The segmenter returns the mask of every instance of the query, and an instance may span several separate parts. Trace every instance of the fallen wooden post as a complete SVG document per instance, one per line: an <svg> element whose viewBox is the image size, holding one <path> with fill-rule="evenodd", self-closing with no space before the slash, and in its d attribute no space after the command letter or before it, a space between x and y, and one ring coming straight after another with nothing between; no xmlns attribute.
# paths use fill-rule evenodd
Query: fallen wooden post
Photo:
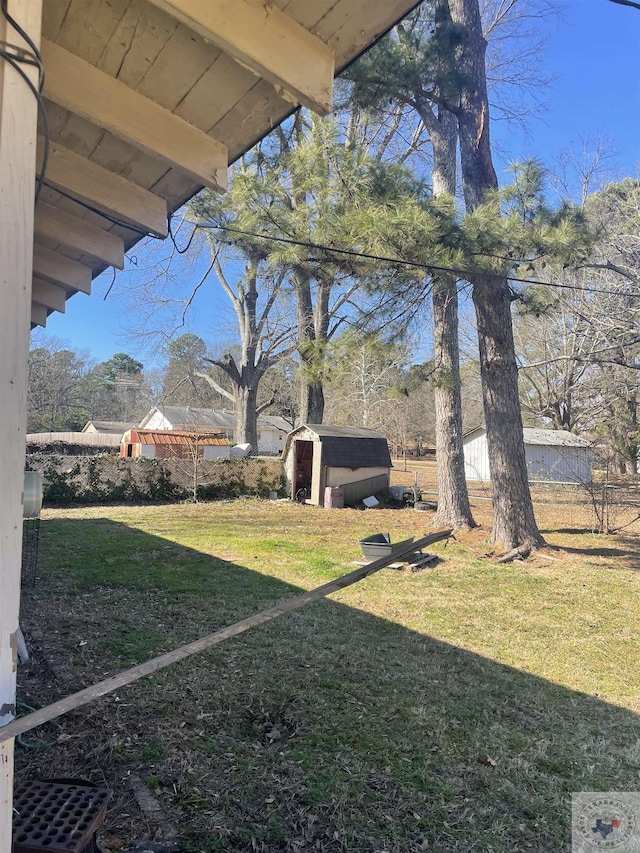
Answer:
<svg viewBox="0 0 640 853"><path fill-rule="evenodd" d="M0 728L0 743L15 737L89 703L124 686L129 684L251 629L349 586L376 572L405 555L435 542L447 539L453 531L448 529L436 532L416 541L412 541L405 547L312 590L302 594L281 604L240 621L230 626L131 668L57 701L24 717L19 718Z"/></svg>

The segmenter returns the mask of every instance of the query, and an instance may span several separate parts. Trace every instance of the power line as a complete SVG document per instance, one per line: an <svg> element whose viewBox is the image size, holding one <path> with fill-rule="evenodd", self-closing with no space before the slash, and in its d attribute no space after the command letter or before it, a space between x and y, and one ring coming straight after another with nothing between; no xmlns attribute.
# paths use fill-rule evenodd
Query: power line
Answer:
<svg viewBox="0 0 640 853"><path fill-rule="evenodd" d="M589 293L640 298L640 291L626 291L622 293L616 290L584 287L562 283L520 278L501 273L495 274L483 270L453 267L379 255L353 250L339 248L295 239L262 234L212 223L210 224L198 224L195 228L225 231L264 240L298 246L347 256L360 258L432 271L453 273L465 278L481 276L486 277L499 277L511 282L515 282L532 286L541 286Z"/></svg>

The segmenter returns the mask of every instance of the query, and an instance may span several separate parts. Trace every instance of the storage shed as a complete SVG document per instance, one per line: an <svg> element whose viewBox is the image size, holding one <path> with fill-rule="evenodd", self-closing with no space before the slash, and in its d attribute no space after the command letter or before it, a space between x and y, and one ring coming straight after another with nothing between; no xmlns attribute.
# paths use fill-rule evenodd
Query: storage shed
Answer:
<svg viewBox="0 0 640 853"><path fill-rule="evenodd" d="M373 430L357 427L343 427L309 424L298 427L289 434L283 452L283 458L288 490L293 496L301 488L309 489L310 495L305 502L323 507L326 487L342 488L345 506L355 504L364 498L389 487L391 463L389 450L386 438Z"/></svg>
<svg viewBox="0 0 640 853"><path fill-rule="evenodd" d="M141 457L161 459L191 459L195 458L210 460L230 456L232 444L223 434L200 433L191 431L164 431L136 429L129 430L123 435L120 447L120 457L135 458Z"/></svg>
<svg viewBox="0 0 640 853"><path fill-rule="evenodd" d="M567 431L530 428L523 428L523 434L529 482L549 481L567 483L580 483L591 482L591 468L592 446L588 440ZM466 480L490 482L490 477L486 431L486 427L479 427L465 435L463 439L465 463Z"/></svg>

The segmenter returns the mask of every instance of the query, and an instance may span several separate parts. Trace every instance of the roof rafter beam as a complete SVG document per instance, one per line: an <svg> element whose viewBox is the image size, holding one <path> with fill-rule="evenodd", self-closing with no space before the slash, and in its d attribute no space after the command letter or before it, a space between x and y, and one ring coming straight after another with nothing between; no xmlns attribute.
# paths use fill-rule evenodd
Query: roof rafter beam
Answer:
<svg viewBox="0 0 640 853"><path fill-rule="evenodd" d="M35 301L32 301L31 306L31 327L37 326L46 327L46 322L48 314L47 307Z"/></svg>
<svg viewBox="0 0 640 853"><path fill-rule="evenodd" d="M77 199L97 208L125 223L131 223L135 229L164 238L168 235L167 206L166 200L56 143L51 141L45 178L48 185L68 192ZM38 162L42 162L44 139L38 136Z"/></svg>
<svg viewBox="0 0 640 853"><path fill-rule="evenodd" d="M57 104L152 156L158 157L214 191L224 191L227 186L228 152L226 146L191 124L70 52L43 38L41 50L46 71L44 95Z"/></svg>
<svg viewBox="0 0 640 853"><path fill-rule="evenodd" d="M37 206L35 217L35 233L37 237L47 238L69 248L89 255L118 269L124 269L124 242L120 237L93 225L86 221L44 202L40 201Z"/></svg>
<svg viewBox="0 0 640 853"><path fill-rule="evenodd" d="M34 245L33 268L34 275L62 285L66 288L90 294L92 273L90 268L76 261L40 245Z"/></svg>
<svg viewBox="0 0 640 853"><path fill-rule="evenodd" d="M149 0L156 6L223 50L239 62L283 91L288 100L301 104L322 115L328 114L332 109L333 80L335 69L335 53L331 48L283 12L273 3L266 0L156 0Z"/></svg>
<svg viewBox="0 0 640 853"><path fill-rule="evenodd" d="M43 280L38 278L34 278L32 284L32 300L39 303L49 309L64 313L66 308L67 291L62 287Z"/></svg>

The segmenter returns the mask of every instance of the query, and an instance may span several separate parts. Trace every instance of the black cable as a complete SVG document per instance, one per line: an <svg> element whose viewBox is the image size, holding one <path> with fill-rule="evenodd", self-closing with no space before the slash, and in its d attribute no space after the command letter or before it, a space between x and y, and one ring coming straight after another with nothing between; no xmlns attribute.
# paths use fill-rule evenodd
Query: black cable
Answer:
<svg viewBox="0 0 640 853"><path fill-rule="evenodd" d="M590 293L607 295L640 297L640 292L627 291L623 293L619 291L548 282L537 280L523 279L500 273L493 273L481 270L466 269L419 262L339 248L294 239L256 233L217 224L199 224L195 228L218 230L234 233L261 239L315 249L322 251L383 262L404 265L429 271L450 272L465 278L478 276L487 277L499 277L509 281L534 286L542 286Z"/></svg>
<svg viewBox="0 0 640 853"><path fill-rule="evenodd" d="M47 109L41 94L25 72L20 66L19 61L5 50L0 47L0 57L4 58L26 83L36 99L39 112L42 118L44 134L44 143L43 158L40 170L37 176L37 184L35 196L36 204L39 199L43 184L49 157L50 139L50 135Z"/></svg>
<svg viewBox="0 0 640 853"><path fill-rule="evenodd" d="M172 215L169 213L168 222L168 233L170 238L177 253L182 255L188 251L197 232L199 226L194 225L192 232L185 247L181 250L178 246L172 228Z"/></svg>
<svg viewBox="0 0 640 853"><path fill-rule="evenodd" d="M45 73L41 55L38 47L28 34L15 20L8 11L8 0L1 0L1 9L4 16L7 21L11 26L23 39L29 46L37 62L39 69L39 83L38 87L41 92L44 84L44 77Z"/></svg>
<svg viewBox="0 0 640 853"><path fill-rule="evenodd" d="M42 119L44 134L44 142L43 159L37 181L35 199L36 205L41 193L49 157L50 139L50 133L47 110L42 95L45 77L44 64L38 47L28 34L8 12L8 0L1 0L0 6L2 13L9 24L23 39L31 49L31 53L20 46L1 41L0 54L22 78L36 98L39 113ZM39 74L38 87L34 85L28 76L20 66L21 63L37 66Z"/></svg>

